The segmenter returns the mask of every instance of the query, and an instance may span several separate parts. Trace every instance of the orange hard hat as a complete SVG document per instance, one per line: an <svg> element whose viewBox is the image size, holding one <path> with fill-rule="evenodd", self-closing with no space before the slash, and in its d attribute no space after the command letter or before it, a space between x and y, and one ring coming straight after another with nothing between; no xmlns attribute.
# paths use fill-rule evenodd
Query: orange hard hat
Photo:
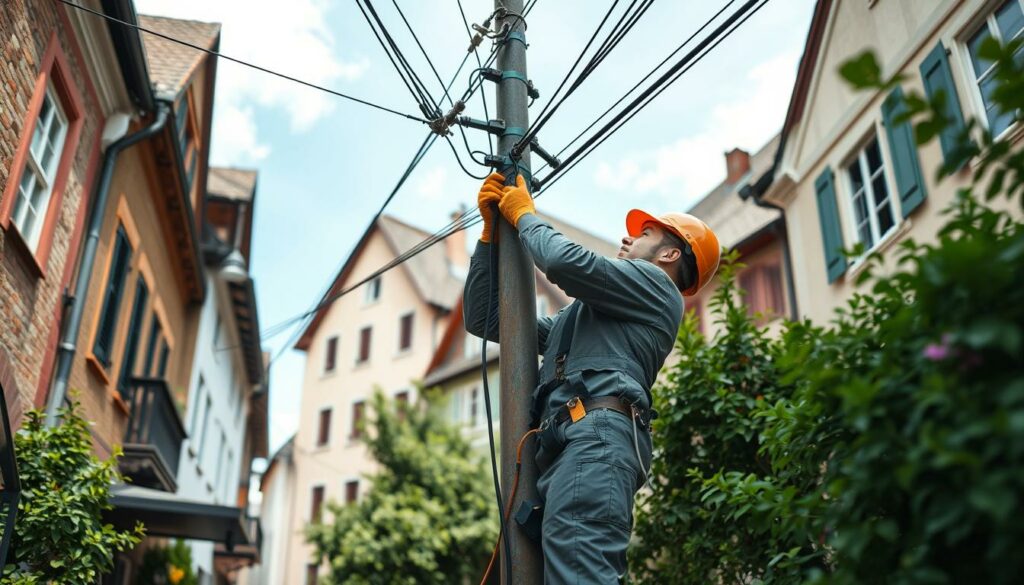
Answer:
<svg viewBox="0 0 1024 585"><path fill-rule="evenodd" d="M696 283L681 293L685 296L693 296L711 280L717 270L720 259L720 246L717 236L705 222L689 214L674 212L670 212L657 217L638 209L633 209L627 214L626 221L627 232L632 238L642 233L644 225L653 223L674 234L689 244L694 255L698 275Z"/></svg>

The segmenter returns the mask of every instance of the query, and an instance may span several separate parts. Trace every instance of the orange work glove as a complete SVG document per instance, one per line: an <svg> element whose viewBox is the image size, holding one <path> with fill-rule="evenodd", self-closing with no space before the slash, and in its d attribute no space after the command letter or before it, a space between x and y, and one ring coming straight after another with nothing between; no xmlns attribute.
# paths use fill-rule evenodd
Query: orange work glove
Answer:
<svg viewBox="0 0 1024 585"><path fill-rule="evenodd" d="M521 175L516 175L516 186L505 186L503 190L503 195L499 203L499 208L503 216L513 225L517 227L517 223L522 216L528 213L536 214L536 211L533 199L527 188L525 180Z"/></svg>
<svg viewBox="0 0 1024 585"><path fill-rule="evenodd" d="M485 243L490 243L494 218L493 210L495 204L499 202L503 195L503 191L505 177L499 173L495 172L489 175L485 180L479 192L478 199L478 206L481 218L483 219L483 232L479 240Z"/></svg>

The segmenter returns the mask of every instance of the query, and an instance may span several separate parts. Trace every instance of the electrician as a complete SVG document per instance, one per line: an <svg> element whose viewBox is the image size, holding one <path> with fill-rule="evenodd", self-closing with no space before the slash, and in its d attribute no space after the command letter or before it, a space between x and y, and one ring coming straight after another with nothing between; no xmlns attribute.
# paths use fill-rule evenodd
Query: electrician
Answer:
<svg viewBox="0 0 1024 585"><path fill-rule="evenodd" d="M573 243L536 215L534 202L521 175L514 186L505 186L502 174L492 173L484 182L477 200L485 228L471 260L464 296L464 319L468 333L497 342L497 278L490 279L491 290L487 290L494 205L518 231L518 236L541 272L575 301L554 316L537 318L538 347L543 359L533 397L535 422L541 430L536 457L539 474L537 489L544 504L541 529L545 584L611 584L620 582L626 574L626 550L632 529L633 498L646 479L651 457L651 387L673 346L682 317L684 296L693 296L710 280L718 268L720 253L717 237L704 222L686 213L668 213L657 218L634 208L626 217L626 233L616 259L606 258ZM492 319L490 333L485 331L489 311Z"/></svg>

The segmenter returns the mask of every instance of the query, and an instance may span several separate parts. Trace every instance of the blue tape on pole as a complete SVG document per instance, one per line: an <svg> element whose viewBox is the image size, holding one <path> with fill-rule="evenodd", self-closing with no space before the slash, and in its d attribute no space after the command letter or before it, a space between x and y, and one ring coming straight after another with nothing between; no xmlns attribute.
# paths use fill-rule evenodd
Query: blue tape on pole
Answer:
<svg viewBox="0 0 1024 585"><path fill-rule="evenodd" d="M508 127L502 132L502 136L518 136L520 137L525 136L526 132L525 128L519 127Z"/></svg>
<svg viewBox="0 0 1024 585"><path fill-rule="evenodd" d="M513 31L508 33L505 37L505 41L509 41L513 40L521 42L524 46L528 48L528 46L524 32L518 31Z"/></svg>
<svg viewBox="0 0 1024 585"><path fill-rule="evenodd" d="M509 79L517 79L525 84L529 85L527 78L521 73L517 71L513 70L506 70L502 71L501 78L502 80Z"/></svg>

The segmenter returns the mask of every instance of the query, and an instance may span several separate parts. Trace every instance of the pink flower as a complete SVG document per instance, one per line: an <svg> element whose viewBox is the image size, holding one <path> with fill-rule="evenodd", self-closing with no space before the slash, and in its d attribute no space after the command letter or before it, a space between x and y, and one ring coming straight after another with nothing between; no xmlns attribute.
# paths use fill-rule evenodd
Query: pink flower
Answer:
<svg viewBox="0 0 1024 585"><path fill-rule="evenodd" d="M923 357L933 362L943 361L953 356L955 352L950 344L951 338L949 333L943 335L940 343L931 343L926 346L922 353Z"/></svg>

